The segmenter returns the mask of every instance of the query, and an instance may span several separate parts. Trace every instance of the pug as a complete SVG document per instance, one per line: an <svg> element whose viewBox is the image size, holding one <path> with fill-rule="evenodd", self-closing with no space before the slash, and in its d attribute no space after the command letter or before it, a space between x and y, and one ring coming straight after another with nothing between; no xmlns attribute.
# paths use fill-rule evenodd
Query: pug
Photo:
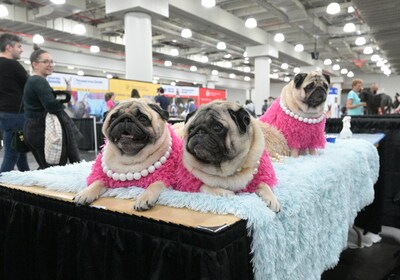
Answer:
<svg viewBox="0 0 400 280"><path fill-rule="evenodd" d="M106 143L102 151L97 157L87 180L88 187L74 197L75 204L90 204L105 192L109 188L137 186L146 190L137 198L133 208L138 211L147 210L154 206L164 188L174 184L175 172L178 155L179 145L182 145L182 140L177 137L171 127L167 124L168 112L164 111L160 106L144 99L131 99L118 105L108 113L102 128L102 131L106 138Z"/></svg>
<svg viewBox="0 0 400 280"><path fill-rule="evenodd" d="M277 212L281 209L279 203L271 188L278 182L265 146L264 136L257 120L250 115L244 108L237 104L225 101L214 101L200 107L197 111L191 113L187 116L183 134L184 138L182 149L182 164L178 165L177 172L177 181L175 186L177 190L191 192L202 192L227 197L240 192L256 192L273 211Z"/></svg>
<svg viewBox="0 0 400 280"><path fill-rule="evenodd" d="M263 122L270 124L280 130L286 139L290 150L291 157L297 157L301 154L317 155L317 149L321 149L325 147L326 141L324 134L325 124L326 120L324 112L324 108L330 83L330 77L318 71L313 71L308 73L300 73L295 76L293 80L283 87L280 97L276 99L269 109L259 119Z"/></svg>

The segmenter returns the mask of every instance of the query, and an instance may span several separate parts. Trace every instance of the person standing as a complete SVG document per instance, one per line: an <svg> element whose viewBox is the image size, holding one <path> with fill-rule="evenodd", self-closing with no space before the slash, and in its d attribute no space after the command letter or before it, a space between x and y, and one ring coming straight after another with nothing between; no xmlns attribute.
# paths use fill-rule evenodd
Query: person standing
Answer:
<svg viewBox="0 0 400 280"><path fill-rule="evenodd" d="M352 83L352 90L348 93L347 98L346 106L347 110L347 115L353 116L362 115L364 114L363 110L366 105L366 103L360 101L359 95L361 91L362 87L362 80L358 79L354 79Z"/></svg>
<svg viewBox="0 0 400 280"><path fill-rule="evenodd" d="M33 70L33 74L28 79L25 85L23 98L24 104L26 121L24 129L25 142L32 152L39 166L39 169L43 169L53 165L65 165L69 159L69 163L79 162L80 158L76 138L81 134L73 122L64 111L63 103L69 102L70 96L69 92L54 92L46 78L52 74L55 65L52 56L46 51L36 47L35 50L30 56L31 66ZM47 113L56 115L61 125L62 130L61 156L58 164L48 164L45 155L45 140L46 118ZM57 97L62 93L67 97L61 101Z"/></svg>
<svg viewBox="0 0 400 280"><path fill-rule="evenodd" d="M23 52L21 43L22 39L18 36L11 34L5 33L0 36L0 128L3 137L4 153L3 161L0 169L0 173L13 170L16 164L19 171L29 171L29 167L26 153L20 153L11 147L12 135L16 130L23 130L25 121L22 104L23 89L28 77L27 73L18 60Z"/></svg>
<svg viewBox="0 0 400 280"><path fill-rule="evenodd" d="M170 103L167 97L165 96L164 95L164 89L161 87L157 89L157 96L155 98L155 102L160 105L162 109L168 112L169 112L169 107Z"/></svg>
<svg viewBox="0 0 400 280"><path fill-rule="evenodd" d="M141 97L137 89L132 89L131 92L131 98L141 98Z"/></svg>

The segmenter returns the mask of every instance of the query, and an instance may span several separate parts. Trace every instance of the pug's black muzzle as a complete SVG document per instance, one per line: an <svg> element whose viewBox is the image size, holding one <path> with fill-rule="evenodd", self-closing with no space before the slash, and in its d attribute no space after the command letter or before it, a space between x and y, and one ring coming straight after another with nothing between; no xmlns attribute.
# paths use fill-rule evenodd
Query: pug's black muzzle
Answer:
<svg viewBox="0 0 400 280"><path fill-rule="evenodd" d="M312 91L312 92L306 101L306 104L310 107L316 107L320 105L325 101L327 97L327 93L325 89L323 87L319 86Z"/></svg>
<svg viewBox="0 0 400 280"><path fill-rule="evenodd" d="M150 134L145 127L144 127L136 120L129 115L127 116L122 116L117 119L111 123L108 132L108 138L121 149L123 153L132 155L136 154L148 144L150 144L152 138Z"/></svg>
<svg viewBox="0 0 400 280"><path fill-rule="evenodd" d="M224 145L224 139L214 133L205 127L198 127L189 134L186 146L187 151L191 154L198 160L205 163L217 165L226 160L227 160L227 154L226 149Z"/></svg>

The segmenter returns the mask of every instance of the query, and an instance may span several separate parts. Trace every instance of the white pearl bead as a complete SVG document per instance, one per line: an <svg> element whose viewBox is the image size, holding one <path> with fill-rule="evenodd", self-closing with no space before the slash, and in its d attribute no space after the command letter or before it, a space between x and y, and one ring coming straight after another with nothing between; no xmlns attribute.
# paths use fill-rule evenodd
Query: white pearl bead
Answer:
<svg viewBox="0 0 400 280"><path fill-rule="evenodd" d="M126 181L126 175L122 173L120 174L119 175L119 180L122 181Z"/></svg>
<svg viewBox="0 0 400 280"><path fill-rule="evenodd" d="M141 174L139 172L135 172L133 175L133 177L135 180L139 180L141 178Z"/></svg>
<svg viewBox="0 0 400 280"><path fill-rule="evenodd" d="M164 155L167 159L170 155L170 152L168 151L166 151Z"/></svg>
<svg viewBox="0 0 400 280"><path fill-rule="evenodd" d="M307 118L303 118L303 122L308 122L309 119Z"/></svg>
<svg viewBox="0 0 400 280"><path fill-rule="evenodd" d="M103 171L106 175L108 171L108 169L109 168L105 167L104 166Z"/></svg>
<svg viewBox="0 0 400 280"><path fill-rule="evenodd" d="M299 116L297 114L293 117L297 120L299 119Z"/></svg>
<svg viewBox="0 0 400 280"><path fill-rule="evenodd" d="M101 165L104 170L104 167L106 167L106 165L104 161L102 159L102 161Z"/></svg>
<svg viewBox="0 0 400 280"><path fill-rule="evenodd" d="M285 112L286 114L290 114L291 111L288 109L286 109Z"/></svg>
<svg viewBox="0 0 400 280"><path fill-rule="evenodd" d="M161 167L162 165L163 164L159 161L157 161L154 163L154 167L157 169Z"/></svg>
<svg viewBox="0 0 400 280"><path fill-rule="evenodd" d="M300 116L298 120L301 121L303 121L303 117Z"/></svg>
<svg viewBox="0 0 400 280"><path fill-rule="evenodd" d="M107 176L111 178L113 174L111 170L108 170L107 172Z"/></svg>
<svg viewBox="0 0 400 280"><path fill-rule="evenodd" d="M119 173L115 173L112 175L112 179L115 180L119 180Z"/></svg>
<svg viewBox="0 0 400 280"><path fill-rule="evenodd" d="M308 119L308 123L311 124L313 123L313 120L312 119Z"/></svg>
<svg viewBox="0 0 400 280"><path fill-rule="evenodd" d="M164 156L162 156L159 161L163 164L167 161L167 158Z"/></svg>
<svg viewBox="0 0 400 280"><path fill-rule="evenodd" d="M292 117L294 116L294 113L292 112L291 111L289 115Z"/></svg>
<svg viewBox="0 0 400 280"><path fill-rule="evenodd" d="M127 178L127 180L133 180L133 174L130 172L128 172L126 176Z"/></svg>
<svg viewBox="0 0 400 280"><path fill-rule="evenodd" d="M253 171L253 174L257 174L258 170L256 167Z"/></svg>
<svg viewBox="0 0 400 280"><path fill-rule="evenodd" d="M145 169L140 172L140 173L142 177L146 177L149 173L150 172L146 169Z"/></svg>
<svg viewBox="0 0 400 280"><path fill-rule="evenodd" d="M153 173L155 170L155 168L152 164L151 166L146 169L150 172L148 173Z"/></svg>

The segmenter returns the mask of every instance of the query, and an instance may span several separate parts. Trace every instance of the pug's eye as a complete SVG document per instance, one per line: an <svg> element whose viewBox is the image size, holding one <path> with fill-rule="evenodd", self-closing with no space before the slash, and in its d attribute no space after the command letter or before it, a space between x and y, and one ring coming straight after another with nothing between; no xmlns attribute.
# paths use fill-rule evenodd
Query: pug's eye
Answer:
<svg viewBox="0 0 400 280"><path fill-rule="evenodd" d="M307 92L313 89L315 85L315 83L312 83L308 85L303 89Z"/></svg>
<svg viewBox="0 0 400 280"><path fill-rule="evenodd" d="M149 118L145 115L141 115L143 114L139 115L137 119L143 124L149 124L150 122Z"/></svg>
<svg viewBox="0 0 400 280"><path fill-rule="evenodd" d="M212 127L215 132L220 132L222 131L224 127L223 128L222 124L218 123L213 124L213 127Z"/></svg>

